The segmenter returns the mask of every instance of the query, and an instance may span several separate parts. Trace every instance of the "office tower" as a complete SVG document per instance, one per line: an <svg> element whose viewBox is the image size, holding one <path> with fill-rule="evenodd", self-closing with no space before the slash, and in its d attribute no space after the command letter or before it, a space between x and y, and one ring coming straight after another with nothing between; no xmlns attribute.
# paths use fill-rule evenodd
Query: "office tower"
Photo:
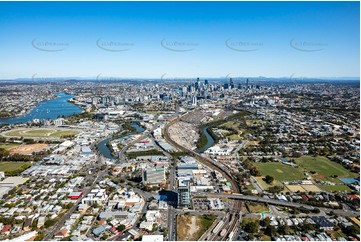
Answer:
<svg viewBox="0 0 361 242"><path fill-rule="evenodd" d="M197 105L197 98L194 94L192 97L192 105L195 106Z"/></svg>
<svg viewBox="0 0 361 242"><path fill-rule="evenodd" d="M198 91L200 90L200 81L198 77L197 80L195 84L195 90Z"/></svg>
<svg viewBox="0 0 361 242"><path fill-rule="evenodd" d="M249 85L249 81L247 77L246 82L246 86L248 89Z"/></svg>
<svg viewBox="0 0 361 242"><path fill-rule="evenodd" d="M177 193L178 201L178 206L187 206L189 205L191 201L190 190L190 181L188 180L179 180L178 183L178 189Z"/></svg>
<svg viewBox="0 0 361 242"><path fill-rule="evenodd" d="M187 93L187 87L183 86L185 87L182 87L182 91L184 95Z"/></svg>
<svg viewBox="0 0 361 242"><path fill-rule="evenodd" d="M230 88L233 89L234 89L235 85L234 87L234 83L231 77L230 80Z"/></svg>

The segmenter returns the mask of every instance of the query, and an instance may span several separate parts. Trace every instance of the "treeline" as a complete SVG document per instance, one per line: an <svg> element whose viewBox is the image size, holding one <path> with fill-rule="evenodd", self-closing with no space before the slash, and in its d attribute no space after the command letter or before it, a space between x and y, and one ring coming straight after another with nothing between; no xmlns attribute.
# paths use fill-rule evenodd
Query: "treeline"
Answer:
<svg viewBox="0 0 361 242"><path fill-rule="evenodd" d="M131 121L126 121L122 126L124 130L128 130L130 132L135 132L136 130L136 128L131 125Z"/></svg>
<svg viewBox="0 0 361 242"><path fill-rule="evenodd" d="M197 148L200 149L201 149L207 144L208 140L206 135L204 129L206 129L210 136L214 139L215 143L218 143L219 139L219 138L213 131L209 125L210 124L203 124L205 125L201 125L199 129L200 137L197 143Z"/></svg>
<svg viewBox="0 0 361 242"><path fill-rule="evenodd" d="M82 113L70 115L71 116L66 116L66 119L68 122L73 123L77 122L81 119L91 119L93 118L93 114L89 112L82 112ZM58 116L64 118L65 118L65 117L63 114L62 116Z"/></svg>
<svg viewBox="0 0 361 242"><path fill-rule="evenodd" d="M146 151L133 152L130 152L126 153L126 156L132 159L133 159L139 156L144 156L159 155L163 155L163 153L161 151L154 149Z"/></svg>
<svg viewBox="0 0 361 242"><path fill-rule="evenodd" d="M14 154L10 155L9 151L4 148L0 148L0 161L38 161L42 159L43 154L38 153L40 154L30 156L28 155Z"/></svg>
<svg viewBox="0 0 361 242"><path fill-rule="evenodd" d="M28 155L14 154L6 156L1 157L1 154L0 155L0 160L3 161L40 161L42 159L43 155L44 154L30 155L32 156ZM0 152L1 153L1 150Z"/></svg>
<svg viewBox="0 0 361 242"><path fill-rule="evenodd" d="M252 176L260 176L261 174L259 170L258 170L256 166L253 165L252 162L247 159L248 160L243 161L243 167L248 170L249 170L249 171Z"/></svg>

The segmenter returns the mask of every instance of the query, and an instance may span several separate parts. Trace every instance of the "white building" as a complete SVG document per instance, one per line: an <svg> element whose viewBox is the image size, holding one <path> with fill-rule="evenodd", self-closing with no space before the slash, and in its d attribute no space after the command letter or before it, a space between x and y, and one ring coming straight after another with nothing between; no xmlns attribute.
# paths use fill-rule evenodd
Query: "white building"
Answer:
<svg viewBox="0 0 361 242"><path fill-rule="evenodd" d="M163 167L158 167L156 168L148 168L144 169L142 175L142 179L143 183L148 184L158 184L162 182L165 182L166 180L165 168Z"/></svg>
<svg viewBox="0 0 361 242"><path fill-rule="evenodd" d="M95 201L98 205L102 205L105 200L106 200L107 196L105 190L106 189L93 189L86 197L82 199L82 204L86 204L91 205L95 203Z"/></svg>

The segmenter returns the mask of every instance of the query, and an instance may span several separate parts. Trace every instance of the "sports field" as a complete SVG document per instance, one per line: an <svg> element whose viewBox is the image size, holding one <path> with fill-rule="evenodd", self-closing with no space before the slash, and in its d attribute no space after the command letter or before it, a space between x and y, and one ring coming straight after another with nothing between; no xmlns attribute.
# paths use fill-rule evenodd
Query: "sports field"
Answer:
<svg viewBox="0 0 361 242"><path fill-rule="evenodd" d="M305 178L304 174L301 168L296 168L291 166L276 162L270 162L264 163L257 162L253 163L261 173L262 176L270 175L271 176L276 180L281 181L288 181L301 180Z"/></svg>
<svg viewBox="0 0 361 242"><path fill-rule="evenodd" d="M342 185L342 184L340 185L320 185L321 188L326 191L331 192L336 192L336 193L340 192L344 192L346 190L348 192L352 191L351 190L347 185Z"/></svg>
<svg viewBox="0 0 361 242"><path fill-rule="evenodd" d="M78 132L73 130L68 130L60 129L62 130L56 129L18 129L16 130L15 130L4 133L7 136L23 137L30 138L48 138L46 137L53 138L59 138L65 136L74 135L78 134Z"/></svg>
<svg viewBox="0 0 361 242"><path fill-rule="evenodd" d="M287 185L286 188L292 192L306 192L306 190L300 185Z"/></svg>
<svg viewBox="0 0 361 242"><path fill-rule="evenodd" d="M0 162L0 171L4 171L6 175L16 175L31 166L31 163L29 162Z"/></svg>
<svg viewBox="0 0 361 242"><path fill-rule="evenodd" d="M357 177L357 174L350 171L345 168L341 165L335 162L329 160L328 158L320 156L316 157L306 156L302 156L304 157L296 158L295 160L298 165L304 168L309 172L313 171L317 173L312 177L320 179L330 177L334 175L338 175L336 176L341 177L350 178Z"/></svg>

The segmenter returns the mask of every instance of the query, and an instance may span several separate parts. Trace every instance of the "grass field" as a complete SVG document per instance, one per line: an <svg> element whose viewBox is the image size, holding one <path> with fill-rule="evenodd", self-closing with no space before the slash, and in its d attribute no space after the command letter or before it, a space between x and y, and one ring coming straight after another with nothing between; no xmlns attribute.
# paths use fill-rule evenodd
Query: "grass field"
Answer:
<svg viewBox="0 0 361 242"><path fill-rule="evenodd" d="M260 120L250 120L248 119L245 121L247 126L253 126L264 123L264 121Z"/></svg>
<svg viewBox="0 0 361 242"><path fill-rule="evenodd" d="M19 144L11 144L5 143L7 144L3 143L0 143L0 148L3 148L7 150L11 148L19 146Z"/></svg>
<svg viewBox="0 0 361 242"><path fill-rule="evenodd" d="M10 131L5 133L5 135L10 136L22 137L31 138L44 138L48 137L53 138L59 138L63 136L67 136L74 135L78 134L78 132L73 130L68 130L48 129L18 129L16 130Z"/></svg>
<svg viewBox="0 0 361 242"><path fill-rule="evenodd" d="M341 178L352 178L357 177L357 174L350 171L345 168L341 165L335 162L329 160L328 158L319 156L318 157L304 156L299 158L295 159L296 163L310 172L313 171L317 173L312 176L315 178L321 179L336 175Z"/></svg>
<svg viewBox="0 0 361 242"><path fill-rule="evenodd" d="M0 171L4 171L6 175L16 175L19 173L20 173L26 169L31 166L31 162L0 162Z"/></svg>
<svg viewBox="0 0 361 242"><path fill-rule="evenodd" d="M268 190L269 187L278 186L283 186L283 184L279 181L275 179L271 185L266 183L263 179L265 177L256 177L254 178L261 187L264 190ZM283 192L288 192L288 190L284 189Z"/></svg>
<svg viewBox="0 0 361 242"><path fill-rule="evenodd" d="M270 176L274 177L275 180L282 181L286 181L301 180L305 177L303 172L301 168L297 168L287 165L281 163L273 162L264 163L256 162L257 163L253 163L261 173L262 176L270 175Z"/></svg>
<svg viewBox="0 0 361 242"><path fill-rule="evenodd" d="M249 203L248 206L248 207L250 211L250 213L255 213L268 212L269 210L268 206L264 204Z"/></svg>
<svg viewBox="0 0 361 242"><path fill-rule="evenodd" d="M235 129L239 128L240 123L238 122L229 121L225 123L221 125L220 124L220 128L222 127L231 128L235 128Z"/></svg>
<svg viewBox="0 0 361 242"><path fill-rule="evenodd" d="M264 235L261 237L261 241L271 241L271 237L267 235Z"/></svg>
<svg viewBox="0 0 361 242"><path fill-rule="evenodd" d="M241 128L241 123L233 121L229 121L223 124L218 127L221 131L223 133L224 131L224 135L230 140L241 140L245 138L243 137L247 134L247 130ZM224 128L231 128L237 131L237 134L234 134L228 135L230 132L226 130L222 130L222 126Z"/></svg>
<svg viewBox="0 0 361 242"><path fill-rule="evenodd" d="M344 192L346 190L348 192L352 191L351 190L347 185L320 185L321 188L326 191L331 192L336 192L336 193L340 192Z"/></svg>

